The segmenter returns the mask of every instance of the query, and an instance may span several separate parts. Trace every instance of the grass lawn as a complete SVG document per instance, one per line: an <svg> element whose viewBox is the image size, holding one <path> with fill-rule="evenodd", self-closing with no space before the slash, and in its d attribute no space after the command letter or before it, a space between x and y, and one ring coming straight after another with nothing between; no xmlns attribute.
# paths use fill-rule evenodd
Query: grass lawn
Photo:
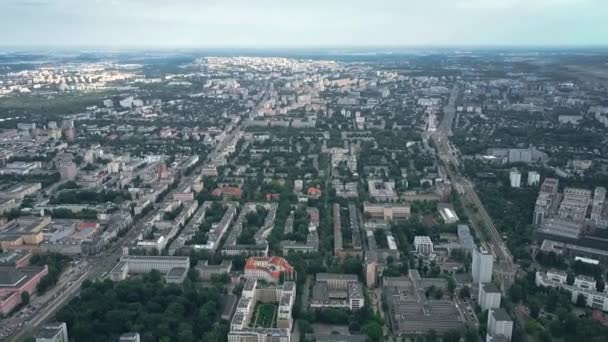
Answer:
<svg viewBox="0 0 608 342"><path fill-rule="evenodd" d="M267 328L276 327L276 323L277 305L275 304L257 304L254 313L254 317L252 321L254 327L262 327Z"/></svg>

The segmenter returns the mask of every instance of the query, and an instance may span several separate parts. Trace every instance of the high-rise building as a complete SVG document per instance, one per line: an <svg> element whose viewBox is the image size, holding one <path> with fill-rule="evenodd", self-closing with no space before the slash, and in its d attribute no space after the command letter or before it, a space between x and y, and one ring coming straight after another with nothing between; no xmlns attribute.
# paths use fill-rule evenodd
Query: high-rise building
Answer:
<svg viewBox="0 0 608 342"><path fill-rule="evenodd" d="M596 187L594 191L592 207L591 214L591 220L595 222L601 220L606 198L606 187Z"/></svg>
<svg viewBox="0 0 608 342"><path fill-rule="evenodd" d="M433 253L433 243L429 236L415 236L414 243L415 249L418 254L427 255L429 255Z"/></svg>
<svg viewBox="0 0 608 342"><path fill-rule="evenodd" d="M513 320L509 316L504 309L497 308L495 309L490 309L488 316L487 331L487 340L492 341L496 339L501 337L509 341L511 340L512 336L513 324Z"/></svg>
<svg viewBox="0 0 608 342"><path fill-rule="evenodd" d="M483 311L491 309L500 307L501 299L502 294L498 287L492 283L481 283L479 287L479 293L478 298L479 304Z"/></svg>
<svg viewBox="0 0 608 342"><path fill-rule="evenodd" d="M527 181L527 185L530 186L535 186L539 185L540 181L540 175L538 172L534 171L529 171L528 174Z"/></svg>
<svg viewBox="0 0 608 342"><path fill-rule="evenodd" d="M484 248L477 248L473 251L472 266L472 275L474 282L479 284L484 283L491 282L493 269L494 257L491 253Z"/></svg>
<svg viewBox="0 0 608 342"><path fill-rule="evenodd" d="M510 185L513 188L517 188L521 187L521 172L516 168L512 168L509 173Z"/></svg>
<svg viewBox="0 0 608 342"><path fill-rule="evenodd" d="M536 226L540 226L543 222L545 218L549 217L553 208L557 203L556 199L558 193L559 183L557 179L553 178L546 178L542 184L539 194L535 204L535 208L533 220L533 224Z"/></svg>

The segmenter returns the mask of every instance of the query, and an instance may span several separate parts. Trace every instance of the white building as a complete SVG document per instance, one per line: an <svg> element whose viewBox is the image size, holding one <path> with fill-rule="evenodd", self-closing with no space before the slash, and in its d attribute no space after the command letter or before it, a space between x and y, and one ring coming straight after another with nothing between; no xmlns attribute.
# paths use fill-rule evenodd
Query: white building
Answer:
<svg viewBox="0 0 608 342"><path fill-rule="evenodd" d="M415 236L414 243L415 249L418 254L425 255L429 255L433 253L433 243L429 236Z"/></svg>
<svg viewBox="0 0 608 342"><path fill-rule="evenodd" d="M513 320L509 316L504 309L497 308L495 309L490 309L488 316L487 331L487 337L486 341L495 341L501 337L509 341L510 341L512 337L513 325Z"/></svg>
<svg viewBox="0 0 608 342"><path fill-rule="evenodd" d="M121 335L119 339L119 342L140 342L140 334L136 332L132 332L130 333L126 333Z"/></svg>
<svg viewBox="0 0 608 342"><path fill-rule="evenodd" d="M189 257L185 256L136 256L124 255L121 259L110 272L110 279L113 281L120 281L126 279L129 274L136 274L147 273L153 270L156 270L165 275L167 282L175 282L182 283L188 272L190 265Z"/></svg>
<svg viewBox="0 0 608 342"><path fill-rule="evenodd" d="M580 296L584 298L586 306L604 311L608 311L608 288L602 292L596 291L596 281L592 278L584 276L577 276L574 281L574 285L568 285L566 280L567 276L565 272L555 271L548 271L547 273L541 272L536 272L535 281L537 286L560 288L571 293L571 301L576 304Z"/></svg>
<svg viewBox="0 0 608 342"><path fill-rule="evenodd" d="M58 322L52 323L47 324L40 330L36 336L36 342L68 342L68 335L67 326L65 322Z"/></svg>
<svg viewBox="0 0 608 342"><path fill-rule="evenodd" d="M487 283L481 283L479 287L479 293L478 298L479 304L483 312L490 309L499 308L501 303L501 292L495 284L489 282Z"/></svg>
<svg viewBox="0 0 608 342"><path fill-rule="evenodd" d="M540 184L540 174L537 172L533 171L529 171L528 174L527 181L527 185L530 186L536 186Z"/></svg>
<svg viewBox="0 0 608 342"><path fill-rule="evenodd" d="M255 279L248 279L244 286L241 298L237 304L236 311L231 321L230 330L228 337L229 342L290 342L290 332L293 326L292 310L295 302L296 290L296 286L294 282L286 282L282 285L269 284L261 284ZM278 303L278 310L276 316L276 328L251 327L252 320L257 303Z"/></svg>
<svg viewBox="0 0 608 342"><path fill-rule="evenodd" d="M521 187L521 173L518 169L514 168L512 168L509 174L510 184L512 188L517 188Z"/></svg>
<svg viewBox="0 0 608 342"><path fill-rule="evenodd" d="M452 208L444 207L439 210L439 212L442 218L446 224L451 224L455 223L459 221L459 218Z"/></svg>
<svg viewBox="0 0 608 342"><path fill-rule="evenodd" d="M474 282L479 284L484 283L491 282L493 269L494 257L490 252L483 248L479 249L476 248L473 252L472 265L472 275Z"/></svg>

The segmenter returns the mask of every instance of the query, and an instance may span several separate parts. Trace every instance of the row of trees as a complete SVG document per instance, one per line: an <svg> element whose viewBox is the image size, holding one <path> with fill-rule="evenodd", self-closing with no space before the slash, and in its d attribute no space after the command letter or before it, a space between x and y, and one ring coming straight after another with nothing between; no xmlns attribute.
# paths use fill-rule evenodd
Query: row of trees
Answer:
<svg viewBox="0 0 608 342"><path fill-rule="evenodd" d="M119 204L127 200L131 200L131 193L124 191L103 190L101 191L83 190L64 190L59 193L48 202L51 204L96 204L108 202L111 202Z"/></svg>
<svg viewBox="0 0 608 342"><path fill-rule="evenodd" d="M40 281L37 286L37 290L38 294L43 294L55 285L59 279L61 272L67 267L69 260L66 256L56 253L51 253L47 254L34 254L30 260L30 264L36 266L48 266L48 274L43 277Z"/></svg>

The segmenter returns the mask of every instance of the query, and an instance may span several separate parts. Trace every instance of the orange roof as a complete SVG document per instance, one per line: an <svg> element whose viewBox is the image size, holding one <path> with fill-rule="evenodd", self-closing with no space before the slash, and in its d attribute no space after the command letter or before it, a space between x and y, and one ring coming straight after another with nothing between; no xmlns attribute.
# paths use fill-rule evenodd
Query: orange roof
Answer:
<svg viewBox="0 0 608 342"><path fill-rule="evenodd" d="M216 188L212 193L213 196L217 196L218 197L224 195L226 195L236 197L241 197L241 189L237 187L224 187L220 188Z"/></svg>
<svg viewBox="0 0 608 342"><path fill-rule="evenodd" d="M310 187L308 190L308 195L312 197L319 197L321 194L321 190L317 188L313 187Z"/></svg>
<svg viewBox="0 0 608 342"><path fill-rule="evenodd" d="M78 227L78 229L94 228L97 228L99 224L97 222L85 221L86 222L81 222Z"/></svg>
<svg viewBox="0 0 608 342"><path fill-rule="evenodd" d="M246 262L245 269L248 270L252 270L257 269L267 271L265 272L270 273L273 278L279 278L282 272L293 273L293 268L284 258L276 256L271 257L249 257ZM264 265L258 265L261 261Z"/></svg>

